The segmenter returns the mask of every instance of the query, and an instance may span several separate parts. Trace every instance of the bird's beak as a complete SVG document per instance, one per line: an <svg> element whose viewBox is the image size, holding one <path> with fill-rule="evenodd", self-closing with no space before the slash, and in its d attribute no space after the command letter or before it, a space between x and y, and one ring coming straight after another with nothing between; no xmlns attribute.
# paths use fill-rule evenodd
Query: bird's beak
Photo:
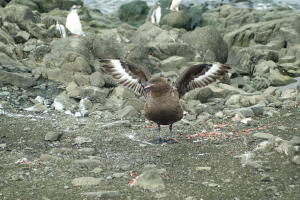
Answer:
<svg viewBox="0 0 300 200"><path fill-rule="evenodd" d="M148 82L144 82L143 84L142 82L142 86L144 89L148 89L150 88L155 84L152 84Z"/></svg>

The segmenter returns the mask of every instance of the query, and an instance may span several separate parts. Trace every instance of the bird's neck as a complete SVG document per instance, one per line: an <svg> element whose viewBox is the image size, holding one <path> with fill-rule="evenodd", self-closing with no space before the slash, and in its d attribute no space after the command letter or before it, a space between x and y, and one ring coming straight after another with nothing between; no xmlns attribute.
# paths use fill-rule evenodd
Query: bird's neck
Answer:
<svg viewBox="0 0 300 200"><path fill-rule="evenodd" d="M149 91L152 97L158 97L167 95L171 95L170 94L172 91L172 87L170 86L164 86L166 87L154 88Z"/></svg>

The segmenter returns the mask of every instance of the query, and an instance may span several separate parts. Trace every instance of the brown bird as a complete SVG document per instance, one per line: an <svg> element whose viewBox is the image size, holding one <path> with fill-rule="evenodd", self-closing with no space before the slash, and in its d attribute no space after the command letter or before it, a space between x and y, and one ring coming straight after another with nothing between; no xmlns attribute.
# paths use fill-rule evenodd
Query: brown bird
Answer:
<svg viewBox="0 0 300 200"><path fill-rule="evenodd" d="M104 63L104 67L109 74L120 84L127 88L131 89L135 92L144 95L146 99L145 106L144 104L145 117L158 125L158 130L160 133L160 125L169 125L170 132L172 132L172 124L182 119L183 115L183 110L179 99L186 93L191 90L204 87L222 77L231 67L219 63L209 64L199 64L188 68L182 72L174 84L172 84L165 78L158 76L150 76L142 67L130 62L111 59L103 59L99 61ZM159 143L168 141L164 140L160 136Z"/></svg>

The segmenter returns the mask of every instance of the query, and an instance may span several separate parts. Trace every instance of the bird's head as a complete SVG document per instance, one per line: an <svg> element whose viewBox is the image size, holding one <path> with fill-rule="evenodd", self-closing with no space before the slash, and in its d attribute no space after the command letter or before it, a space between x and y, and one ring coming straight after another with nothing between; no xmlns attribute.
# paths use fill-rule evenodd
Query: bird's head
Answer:
<svg viewBox="0 0 300 200"><path fill-rule="evenodd" d="M145 82L142 84L144 89L147 91L151 91L152 92L157 93L157 94L166 92L170 90L171 86L168 81L168 80L162 77L158 76L154 76L147 82Z"/></svg>
<svg viewBox="0 0 300 200"><path fill-rule="evenodd" d="M82 7L79 5L73 5L71 8L71 10L76 10Z"/></svg>

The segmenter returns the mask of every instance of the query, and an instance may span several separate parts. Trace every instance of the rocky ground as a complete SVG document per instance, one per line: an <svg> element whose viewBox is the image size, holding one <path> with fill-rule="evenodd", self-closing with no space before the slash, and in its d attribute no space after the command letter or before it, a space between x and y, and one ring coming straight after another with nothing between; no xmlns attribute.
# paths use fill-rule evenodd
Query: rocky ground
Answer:
<svg viewBox="0 0 300 200"><path fill-rule="evenodd" d="M97 113L87 118L77 118L73 116L51 112L43 114L31 115L27 112L2 112L0 119L0 138L1 170L0 193L1 199L132 199L278 199L295 200L300 198L300 166L299 147L300 143L299 130L299 108L291 107L279 111L280 116L272 117L258 117L245 124L233 121L227 118L220 119L212 118L205 122L194 125L190 125L180 122L175 125L175 131L172 136L177 138L178 143L174 144L153 145L147 141L158 137L156 129L142 121L132 120L107 120L100 118ZM169 134L165 127L162 132L166 138Z"/></svg>
<svg viewBox="0 0 300 200"><path fill-rule="evenodd" d="M164 9L160 27L147 22L147 13L149 9L145 3L130 3L120 8L119 13L104 15L98 11L83 7L79 12L85 36L79 37L68 34L68 38L62 38L55 26L57 22L64 24L69 9L73 4L82 3L78 0L52 1L28 0L0 0L0 164L0 197L4 199L80 199L191 199L300 199L299 165L299 131L300 87L298 82L300 73L300 26L299 13L284 8L262 11L224 6L210 10L197 6L181 8L182 12L170 12ZM98 58L112 58L125 59L142 65L153 73L157 73L174 80L183 69L197 63L218 61L229 65L232 69L224 79L205 88L193 90L184 96L182 103L186 112L183 120L175 124L174 136L179 142L175 144L154 145L148 142L158 137L154 124L145 121L143 114L144 99L131 91L118 86L104 71ZM162 7L168 5L168 0L161 0ZM164 136L171 135L164 129Z"/></svg>

